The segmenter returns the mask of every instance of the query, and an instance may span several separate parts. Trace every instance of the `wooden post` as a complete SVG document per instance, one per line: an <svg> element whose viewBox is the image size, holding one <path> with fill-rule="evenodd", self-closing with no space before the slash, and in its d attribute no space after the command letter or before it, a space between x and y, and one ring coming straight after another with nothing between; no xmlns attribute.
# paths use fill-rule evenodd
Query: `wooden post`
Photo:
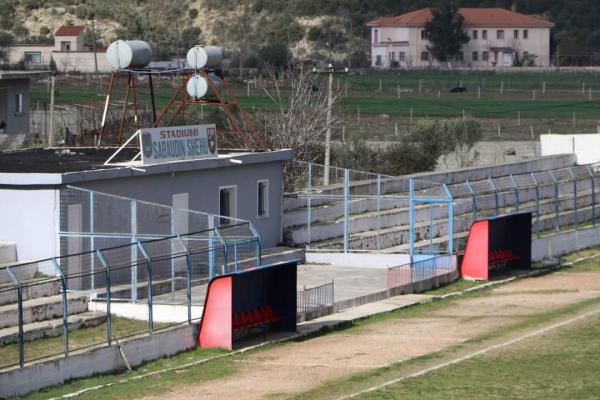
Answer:
<svg viewBox="0 0 600 400"><path fill-rule="evenodd" d="M585 94L585 82L583 82L582 85L582 94Z"/></svg>
<svg viewBox="0 0 600 400"><path fill-rule="evenodd" d="M422 91L422 80L419 80L419 93L423 92Z"/></svg>
<svg viewBox="0 0 600 400"><path fill-rule="evenodd" d="M536 91L535 88L532 92L532 100L536 100Z"/></svg>
<svg viewBox="0 0 600 400"><path fill-rule="evenodd" d="M50 82L50 120L48 134L48 146L53 147L55 143L54 140L54 113L55 91L55 76L52 76Z"/></svg>
<svg viewBox="0 0 600 400"><path fill-rule="evenodd" d="M357 121L360 122L360 109L361 108L357 107Z"/></svg>
<svg viewBox="0 0 600 400"><path fill-rule="evenodd" d="M589 92L588 96L588 100L591 101L592 101L592 89L593 88L589 87L588 92Z"/></svg>
<svg viewBox="0 0 600 400"><path fill-rule="evenodd" d="M465 110L462 110L462 117L464 121L466 118L466 114Z"/></svg>
<svg viewBox="0 0 600 400"><path fill-rule="evenodd" d="M478 99L481 99L481 86L478 86Z"/></svg>
<svg viewBox="0 0 600 400"><path fill-rule="evenodd" d="M345 96L349 95L348 94L348 84L349 83L345 82L344 89Z"/></svg>
<svg viewBox="0 0 600 400"><path fill-rule="evenodd" d="M546 84L545 80L542 84L542 93L545 94L546 92Z"/></svg>
<svg viewBox="0 0 600 400"><path fill-rule="evenodd" d="M504 90L504 81L501 81L500 92L500 94L503 94Z"/></svg>
<svg viewBox="0 0 600 400"><path fill-rule="evenodd" d="M379 90L381 93L382 89L382 81L383 80L379 79Z"/></svg>
<svg viewBox="0 0 600 400"><path fill-rule="evenodd" d="M411 106L410 111L410 121L412 124L413 120L413 109Z"/></svg>
<svg viewBox="0 0 600 400"><path fill-rule="evenodd" d="M537 154L535 143L535 138L533 126L530 126L530 132L532 145L532 149L533 151L534 157L538 155Z"/></svg>
<svg viewBox="0 0 600 400"><path fill-rule="evenodd" d="M247 97L250 97L250 81L248 81L247 84Z"/></svg>
<svg viewBox="0 0 600 400"><path fill-rule="evenodd" d="M400 86L398 83L397 88L397 98L398 98L402 97L400 95Z"/></svg>
<svg viewBox="0 0 600 400"><path fill-rule="evenodd" d="M519 110L517 113L518 126L521 126L521 114Z"/></svg>
<svg viewBox="0 0 600 400"><path fill-rule="evenodd" d="M398 137L398 123L396 120L395 125L395 136Z"/></svg>
<svg viewBox="0 0 600 400"><path fill-rule="evenodd" d="M344 124L342 127L342 141L345 145L346 140L345 142L345 135L346 127Z"/></svg>
<svg viewBox="0 0 600 400"><path fill-rule="evenodd" d="M440 98L441 98L441 92L439 89L437 92L437 97Z"/></svg>
<svg viewBox="0 0 600 400"><path fill-rule="evenodd" d="M576 119L576 112L573 112L573 127L575 130L577 126Z"/></svg>

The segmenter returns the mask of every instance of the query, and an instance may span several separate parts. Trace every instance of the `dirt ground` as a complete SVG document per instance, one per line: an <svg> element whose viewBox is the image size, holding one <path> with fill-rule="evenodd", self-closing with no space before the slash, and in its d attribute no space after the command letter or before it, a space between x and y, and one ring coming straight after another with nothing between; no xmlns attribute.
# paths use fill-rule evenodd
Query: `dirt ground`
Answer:
<svg viewBox="0 0 600 400"><path fill-rule="evenodd" d="M492 331L500 327L522 320L526 317L600 296L600 271L589 272L559 272L541 277L516 281L494 289L487 295L459 299L446 306L433 310L425 317L421 314L411 317L388 319L304 341L286 344L239 357L236 372L222 379L186 386L175 387L171 393L161 395L160 399L258 399L276 395L292 394L307 391L331 380L348 376L354 373L380 367L442 349Z"/></svg>

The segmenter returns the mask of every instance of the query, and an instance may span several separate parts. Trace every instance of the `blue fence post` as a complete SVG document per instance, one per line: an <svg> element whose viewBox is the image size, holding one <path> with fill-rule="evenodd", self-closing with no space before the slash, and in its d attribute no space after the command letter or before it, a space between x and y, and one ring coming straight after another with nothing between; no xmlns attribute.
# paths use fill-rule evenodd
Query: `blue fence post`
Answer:
<svg viewBox="0 0 600 400"><path fill-rule="evenodd" d="M531 172L530 174L535 185L536 199L536 222L535 220L536 234L537 238L540 238L540 200L539 185L534 172Z"/></svg>
<svg viewBox="0 0 600 400"><path fill-rule="evenodd" d="M587 169L587 170L590 176L591 190L592 211L592 223L594 227L596 224L596 216L595 203L596 205L595 196L595 178L592 170L590 166L588 164Z"/></svg>
<svg viewBox="0 0 600 400"><path fill-rule="evenodd" d="M488 181L494 192L495 203L495 207L496 215L498 215L500 214L499 209L499 204L498 191L496 186L495 183L491 177L490 178L489 176Z"/></svg>
<svg viewBox="0 0 600 400"><path fill-rule="evenodd" d="M344 168L344 224L343 228L344 232L343 231L344 237L344 253L348 253L348 245L349 237L348 226L349 220L348 222L349 216L349 170Z"/></svg>
<svg viewBox="0 0 600 400"><path fill-rule="evenodd" d="M151 259L149 255L141 242L137 240L137 246L142 254L146 258L147 274L147 292L148 314L148 331L151 336L153 332L153 311L152 288L152 272Z"/></svg>
<svg viewBox="0 0 600 400"><path fill-rule="evenodd" d="M24 345L23 312L23 308L22 287L20 282L15 275L9 265L5 269L11 279L15 285L17 289L18 316L18 342L19 364L20 368L23 368L25 359L24 354Z"/></svg>
<svg viewBox="0 0 600 400"><path fill-rule="evenodd" d="M415 204L414 195L414 179L410 177L409 182L409 252L411 263L413 258L414 252L414 208Z"/></svg>
<svg viewBox="0 0 600 400"><path fill-rule="evenodd" d="M256 244L257 267L260 267L262 264L262 259L261 240L260 235L252 223L248 223L250 229L254 235L255 236Z"/></svg>
<svg viewBox="0 0 600 400"><path fill-rule="evenodd" d="M180 234L177 238L180 244L183 248L186 254L186 271L187 283L186 287L187 309L187 315L188 323L191 324L191 305L192 301L191 296L191 291L192 287L191 282L192 278L191 267L191 260L189 250L183 241Z"/></svg>
<svg viewBox="0 0 600 400"><path fill-rule="evenodd" d="M100 249L96 249L96 254L101 264L105 270L106 276L106 294L107 316L107 340L109 347L112 342L112 325L111 302L111 280L110 269L107 262L102 254Z"/></svg>
<svg viewBox="0 0 600 400"><path fill-rule="evenodd" d="M448 246L448 253L451 254L454 252L454 239L453 241L454 227L453 229L454 221L453 223L454 212L453 197L451 192L446 184L443 184L444 191L445 191L449 199L448 206Z"/></svg>
<svg viewBox="0 0 600 400"><path fill-rule="evenodd" d="M216 214L208 217L209 230L208 237L208 264L209 280L215 276L215 271L216 257L214 247L214 241L213 236L218 232L217 227L218 220Z"/></svg>
<svg viewBox="0 0 600 400"><path fill-rule="evenodd" d="M518 186L515 179L514 178L513 174L510 174L510 177L513 188L514 189L515 199L516 212L518 213L520 208L519 195Z"/></svg>
<svg viewBox="0 0 600 400"><path fill-rule="evenodd" d="M468 189L471 194L472 200L472 220L476 222L477 216L477 209L476 194L469 180L467 178L466 183Z"/></svg>
<svg viewBox="0 0 600 400"><path fill-rule="evenodd" d="M572 170L569 166L568 170L571 176L573 183L573 192L574 200L573 198L574 219L574 229L577 229L579 221L578 210L577 199L578 201L577 188L577 180L575 175Z"/></svg>
<svg viewBox="0 0 600 400"><path fill-rule="evenodd" d="M432 255L433 251L433 205L431 202L429 205L429 251Z"/></svg>
<svg viewBox="0 0 600 400"><path fill-rule="evenodd" d="M380 232L381 224L381 175L378 174L377 177L377 249L381 248Z"/></svg>
<svg viewBox="0 0 600 400"><path fill-rule="evenodd" d="M549 172L554 184L555 199L554 203L555 209L555 229L558 233L560 230L560 226L559 205L559 193L558 182L552 169L550 169Z"/></svg>
<svg viewBox="0 0 600 400"><path fill-rule="evenodd" d="M51 261L57 272L59 276L61 282L62 292L62 298L63 320L63 341L64 353L66 357L68 354L69 343L68 332L68 311L67 288L67 284L65 276L63 271L58 263L54 257L51 260Z"/></svg>

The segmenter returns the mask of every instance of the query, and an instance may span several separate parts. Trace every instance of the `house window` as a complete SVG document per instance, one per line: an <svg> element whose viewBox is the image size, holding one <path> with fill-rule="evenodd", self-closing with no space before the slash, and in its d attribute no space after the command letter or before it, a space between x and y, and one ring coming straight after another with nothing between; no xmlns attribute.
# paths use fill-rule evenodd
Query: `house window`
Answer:
<svg viewBox="0 0 600 400"><path fill-rule="evenodd" d="M377 29L375 29L374 32L373 39L373 41L376 45L379 41L379 33Z"/></svg>
<svg viewBox="0 0 600 400"><path fill-rule="evenodd" d="M24 58L25 56L25 61L31 63L41 63L41 52L25 52Z"/></svg>
<svg viewBox="0 0 600 400"><path fill-rule="evenodd" d="M421 55L421 61L429 61L429 52L422 52Z"/></svg>
<svg viewBox="0 0 600 400"><path fill-rule="evenodd" d="M528 39L528 30L523 30L523 39Z"/></svg>
<svg viewBox="0 0 600 400"><path fill-rule="evenodd" d="M487 40L487 30L482 30L482 38L483 40Z"/></svg>
<svg viewBox="0 0 600 400"><path fill-rule="evenodd" d="M486 63L489 59L489 52L487 51L483 51L482 54L482 61L486 61Z"/></svg>
<svg viewBox="0 0 600 400"><path fill-rule="evenodd" d="M515 30L514 29L513 34L514 39L517 39L518 41L519 37L519 30Z"/></svg>
<svg viewBox="0 0 600 400"><path fill-rule="evenodd" d="M504 30L497 30L497 39L499 40L503 40L504 38Z"/></svg>
<svg viewBox="0 0 600 400"><path fill-rule="evenodd" d="M257 216L260 218L265 218L269 216L269 180L259 180L257 183Z"/></svg>
<svg viewBox="0 0 600 400"><path fill-rule="evenodd" d="M421 39L423 40L427 40L426 33L426 31L425 30L421 30Z"/></svg>
<svg viewBox="0 0 600 400"><path fill-rule="evenodd" d="M23 113L23 93L17 93L15 97L15 112L18 113Z"/></svg>
<svg viewBox="0 0 600 400"><path fill-rule="evenodd" d="M224 216L220 219L220 225L227 225L231 223L231 221L229 218L222 218L226 217L237 218L237 186L228 186L226 187L219 187L219 215Z"/></svg>
<svg viewBox="0 0 600 400"><path fill-rule="evenodd" d="M66 52L72 51L71 50L71 42L69 41L61 41L61 51Z"/></svg>
<svg viewBox="0 0 600 400"><path fill-rule="evenodd" d="M478 38L478 32L477 30L473 30L472 33L472 38L473 40L477 40Z"/></svg>
<svg viewBox="0 0 600 400"><path fill-rule="evenodd" d="M377 55L376 58L375 65L380 66L382 63L382 57L381 55Z"/></svg>
<svg viewBox="0 0 600 400"><path fill-rule="evenodd" d="M472 54L472 61L478 61L478 52L476 51L475 50Z"/></svg>
<svg viewBox="0 0 600 400"><path fill-rule="evenodd" d="M391 62L394 62L395 60L395 52L390 52L389 54L389 58Z"/></svg>
<svg viewBox="0 0 600 400"><path fill-rule="evenodd" d="M405 60L405 52L399 52L399 60L400 62L404 62Z"/></svg>
<svg viewBox="0 0 600 400"><path fill-rule="evenodd" d="M464 54L463 52L459 52L457 56L456 54L455 60L456 58L456 61L463 62L464 60Z"/></svg>

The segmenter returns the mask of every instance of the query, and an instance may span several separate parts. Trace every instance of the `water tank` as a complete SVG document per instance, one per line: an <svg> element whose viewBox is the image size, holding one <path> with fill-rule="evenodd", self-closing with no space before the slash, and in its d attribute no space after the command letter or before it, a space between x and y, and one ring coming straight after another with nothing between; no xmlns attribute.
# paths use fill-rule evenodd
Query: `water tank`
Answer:
<svg viewBox="0 0 600 400"><path fill-rule="evenodd" d="M194 74L188 81L186 85L186 89L188 94L195 99L216 97L215 92L212 90L207 81L202 75ZM208 74L208 79L210 79L213 86L221 93L223 92L223 83L220 77L212 74Z"/></svg>
<svg viewBox="0 0 600 400"><path fill-rule="evenodd" d="M110 64L117 69L129 69L144 68L150 63L152 56L152 50L148 43L138 40L126 41L122 40L118 40L112 43L111 43L106 52L106 56Z"/></svg>
<svg viewBox="0 0 600 400"><path fill-rule="evenodd" d="M220 66L223 58L221 48L214 46L207 46L205 47L197 45L190 49L187 54L186 58L188 63L190 67L197 69L206 67L209 68L215 68Z"/></svg>

